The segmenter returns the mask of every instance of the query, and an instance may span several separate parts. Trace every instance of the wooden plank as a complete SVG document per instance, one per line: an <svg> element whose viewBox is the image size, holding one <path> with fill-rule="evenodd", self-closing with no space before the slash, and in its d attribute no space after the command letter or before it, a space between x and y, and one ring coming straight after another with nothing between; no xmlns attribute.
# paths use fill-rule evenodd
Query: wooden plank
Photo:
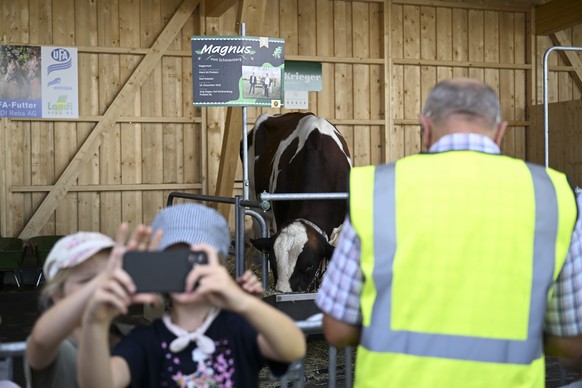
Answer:
<svg viewBox="0 0 582 388"><path fill-rule="evenodd" d="M420 58L423 53L421 46L423 26L421 28L421 7L404 5L403 9L404 35L404 58L411 58L415 59ZM403 68L403 80L404 100L403 111L405 119L413 120L417 118L420 111L421 103L421 84L425 84L421 80L421 67L413 66ZM420 135L419 131L413 131L401 129L404 142L398 152L399 157L401 157L415 153L415 144L419 143ZM428 79L426 84L434 85L435 74L434 67L431 75L429 68L422 68ZM435 52L434 41L425 47L424 55L434 58L434 50ZM430 18L430 11L427 10L428 17Z"/></svg>
<svg viewBox="0 0 582 388"><path fill-rule="evenodd" d="M436 60L441 61L446 60L451 62L452 58L453 47L452 40L453 29L452 18L452 10L444 8L437 8L436 13L436 36L438 37L436 47ZM438 80L449 79L453 77L453 68L446 66L438 66L436 76ZM426 96L423 91L423 103Z"/></svg>
<svg viewBox="0 0 582 388"><path fill-rule="evenodd" d="M528 107L532 93L531 80L532 71L514 70L514 120L525 120L527 118ZM527 31L526 14L513 14L514 26L514 44L513 48L514 60L517 63L525 63L532 53L528 53L530 46L529 42L532 40ZM514 127L516 145L515 156L521 159L526 159L526 129L524 126Z"/></svg>
<svg viewBox="0 0 582 388"><path fill-rule="evenodd" d="M485 42L484 35L484 12L476 10L468 10L468 43L469 53L468 60L484 61L484 46ZM477 79L484 80L484 73L483 69L475 69L469 68L469 76Z"/></svg>
<svg viewBox="0 0 582 388"><path fill-rule="evenodd" d="M498 44L498 59L502 61L511 62L515 62L514 55L515 51L514 22L513 14L507 13L501 13L498 15L499 25L499 34L500 38ZM514 71L506 70L499 70L499 99L504 102L501 105L501 115L504 120L511 120L515 118L515 86ZM502 150L503 153L510 156L516 156L518 145L517 131L511 128L506 133L503 139Z"/></svg>
<svg viewBox="0 0 582 388"><path fill-rule="evenodd" d="M536 13L535 26L536 34L541 35L546 35L560 31L572 26L582 23L582 8L578 1L566 0L553 0L537 7L536 8Z"/></svg>
<svg viewBox="0 0 582 388"><path fill-rule="evenodd" d="M225 133L222 145L223 150L230 150L231 159L238 157L239 153L240 143L242 135L241 129L242 121L242 108L238 107L230 107L227 110ZM234 180L236 173L236 163L215 163L219 166L218 177L231 177L230 180L220 178L217 182L216 195L228 197L232 195ZM220 212L227 218L230 214L230 209L231 205L223 204L217 207Z"/></svg>
<svg viewBox="0 0 582 388"><path fill-rule="evenodd" d="M246 35L253 36L267 36L264 32L274 33L275 31L264 29L264 24L276 19L274 18L266 18L267 13L266 10L268 4L267 0L239 0L239 4L237 11L235 31L239 32L238 23L245 23L246 29ZM272 36L279 36L277 34Z"/></svg>
<svg viewBox="0 0 582 388"><path fill-rule="evenodd" d="M290 54L298 54L298 21L297 17L298 11L298 5L297 0L286 0L281 2L280 3L279 15L280 32L279 36L285 40L285 55Z"/></svg>
<svg viewBox="0 0 582 388"><path fill-rule="evenodd" d="M78 59L79 73L83 75L79 80L79 115L99 115L99 93L94 92L99 89L99 62L97 54L89 53L79 53ZM76 13L76 29L75 34L76 44L98 46L97 25L97 2L78 2L75 7ZM77 220L79 230L95 231L100 230L99 202L99 194L95 192L79 192L78 197L78 213L84 215ZM80 170L77 185L99 185L99 156L97 151L92 155L88 155L85 163L79 166ZM95 123L77 122L77 148L81 147L90 134L94 127Z"/></svg>
<svg viewBox="0 0 582 388"><path fill-rule="evenodd" d="M333 36L333 3L327 0L316 0L316 12L317 18L316 39L317 55L324 57L333 57L333 39L329 38ZM335 93L334 82L333 83L335 69L335 65L328 63L322 63L322 90L317 101L317 111L319 115L330 118L334 116L334 101L332 97Z"/></svg>
<svg viewBox="0 0 582 388"><path fill-rule="evenodd" d="M384 77L383 66L377 65L370 65L370 88L369 92L370 110L370 119L381 122L381 125L370 125L370 162L374 164L382 163L383 159L382 144L382 136L384 128L384 111L385 107L384 98L385 93L384 88ZM369 38L370 49L369 56L376 58L381 57L383 49L383 36L382 32L383 26L383 4L369 4L370 13Z"/></svg>
<svg viewBox="0 0 582 388"><path fill-rule="evenodd" d="M460 9L453 9L452 14L452 21L453 29L452 34L453 56L452 58L454 62L465 61L469 58L469 53L468 42L469 38L468 29L468 11ZM453 70L453 76L456 77L467 76L469 72L465 69L455 68Z"/></svg>
<svg viewBox="0 0 582 388"><path fill-rule="evenodd" d="M404 58L420 59L420 25L420 7L416 6L403 6L403 28Z"/></svg>
<svg viewBox="0 0 582 388"><path fill-rule="evenodd" d="M216 194L218 181L223 184L228 184L228 178L225 178L223 183L221 179L217 179L218 175L218 169L220 166L220 155L224 130L222 129L222 125L227 125L226 120L226 113L227 109L217 108L213 109L203 109L206 115L206 124L204 127L204 134L206 137L206 147L204 159L207 159L206 169L204 170L204 174L207 178L206 183L209 193ZM206 35L221 35L220 19L216 18L206 18Z"/></svg>
<svg viewBox="0 0 582 388"><path fill-rule="evenodd" d="M141 184L143 180L142 171L142 125L138 122L120 124L121 157L121 185ZM119 5L120 30L119 39L121 47L137 48L141 46L140 18L135 16L141 14L141 2L131 2L121 1ZM129 223L131 229L143 222L143 204L142 191L121 191L121 220ZM139 55L123 55L120 61L120 78L124 83L129 78L141 59ZM128 106L128 113L138 116L142 114L141 103L141 91L138 91Z"/></svg>
<svg viewBox="0 0 582 388"><path fill-rule="evenodd" d="M210 17L219 17L230 8L236 4L238 0L205 0L205 16Z"/></svg>
<svg viewBox="0 0 582 388"><path fill-rule="evenodd" d="M164 182L164 139L163 132L164 124L144 124L142 128L142 178L145 183L159 184ZM163 117L162 102L163 81L162 74L163 57L153 70L142 88L141 103L141 109L155 116ZM140 20L141 26L141 45L147 47L163 27L163 22L161 13L162 1L142 0ZM161 207L165 204L163 192L152 191L143 193L143 218L146 223L150 222ZM176 35L173 35L169 47L174 47Z"/></svg>
<svg viewBox="0 0 582 388"><path fill-rule="evenodd" d="M182 58L182 110L184 115L196 118L191 123L183 125L184 146L183 147L184 181L194 183L201 186L196 192L205 194L209 194L207 183L207 144L205 126L200 123L206 123L206 115L207 109L194 108L193 101L192 63L191 58ZM204 6L198 7L191 16L191 21L187 22L182 30L182 47L191 52L191 37L195 35L201 35L206 27L203 14Z"/></svg>
<svg viewBox="0 0 582 388"><path fill-rule="evenodd" d="M75 21L74 14L75 9L73 0L67 0L53 3L53 12L52 16L54 44L69 46L74 46ZM54 150L55 166L55 173L57 177L65 168L74 154L77 148L77 140L76 125L70 122L68 123L61 123L54 128L55 144ZM55 211L55 233L61 235L69 234L78 230L77 217L78 212L77 199L77 194L73 193L68 193L60 202Z"/></svg>
<svg viewBox="0 0 582 388"><path fill-rule="evenodd" d="M353 65L353 115L354 119L369 119L371 114L370 109L370 65ZM370 54L370 49L367 43L370 39L370 32L368 28L370 23L369 18L369 5L365 3L352 3L352 10L353 20L358 21L353 26L353 31L352 38L354 42L362 42L353 46L353 54L367 58ZM351 150L353 158L353 162L355 166L372 164L370 148L370 128L366 126L354 126L353 131L353 144Z"/></svg>
<svg viewBox="0 0 582 388"><path fill-rule="evenodd" d="M573 28L572 29L572 40L571 42L572 46L577 47L582 47L582 24L571 27ZM582 99L582 90L579 86L578 88L573 88L573 93L572 98L573 100L577 100ZM579 53L579 58L582 58L580 55L582 55L582 54Z"/></svg>
<svg viewBox="0 0 582 388"><path fill-rule="evenodd" d="M384 77L385 93L384 97L385 107L385 123L383 137L383 141L384 153L383 162L388 162L396 160L399 156L397 152L398 148L397 139L397 133L394 127L394 116L393 107L395 98L402 97L395 94L393 82L395 78L395 74L393 74L393 58L395 54L392 50L398 46L393 43L395 31L402 30L402 18L401 7L393 8L392 0L385 0L384 3ZM399 37L401 34L395 34ZM399 98L398 101L403 101Z"/></svg>
<svg viewBox="0 0 582 388"><path fill-rule="evenodd" d="M439 45L446 44L446 36L437 35L437 16L436 9L432 7L420 7L420 42L421 40L420 54L422 59L436 59L437 55L437 41L436 37L438 36ZM409 112L412 116L417 117L422 110L422 105L437 80L437 67L426 67L424 66L420 68L420 88L417 89L419 94L418 99L418 104L416 112ZM420 151L421 137L419 129L414 131L406 131L406 140L409 146L405 146L407 154L414 153Z"/></svg>
<svg viewBox="0 0 582 388"><path fill-rule="evenodd" d="M316 3L312 0L298 0L297 9L300 10L297 16L298 24L298 44L298 49L297 53L300 55L316 55L317 51L316 36L316 31L318 27L318 23L316 21ZM286 58L289 53L286 52Z"/></svg>
<svg viewBox="0 0 582 388"><path fill-rule="evenodd" d="M575 70L571 73L572 79L577 86L580 91L582 91L582 61L577 53L573 51L560 51L560 54L567 64L571 65ZM560 31L549 35L554 45L560 46L571 47L572 45L570 40L564 31ZM572 98L571 94L568 99Z"/></svg>
<svg viewBox="0 0 582 388"><path fill-rule="evenodd" d="M79 167L85 159L87 155L91 155L98 148L105 130L111 127L126 108L132 97L149 75L160 59L164 52L169 46L175 36L180 30L198 4L200 0L184 0L174 16L157 38L150 51L140 63L126 84L122 87L117 96L108 108L102 121L98 123L83 145L77 152L75 156L57 181L56 187L50 192L19 235L22 239L33 236L41 229L61 200L66 194L68 189L74 182L78 176L80 171Z"/></svg>
<svg viewBox="0 0 582 388"><path fill-rule="evenodd" d="M8 119L5 123L5 139L1 144L3 156L2 170L4 175L3 184L6 191L1 193L5 202L4 211L0 210L1 215L7 219L1 235L6 236L13 236L21 226L24 215L32 210L32 198L31 194L23 195L10 193L10 187L25 180L30 184L32 175L30 145L30 122L19 123ZM17 2L7 2L2 6L4 18L2 39L3 43L12 44L16 42L23 42L26 46L30 39L30 14L21 11L21 5Z"/></svg>
<svg viewBox="0 0 582 388"><path fill-rule="evenodd" d="M352 80L354 79L353 66L345 64L336 64L334 71L334 104L335 108L333 117L341 119L348 119L353 118L354 99L353 88L354 86ZM334 2L333 18L334 22L333 26L334 30L334 55L343 56L350 56L352 53L352 45L351 4L344 2ZM350 150L354 150L354 134L353 127L343 126L337 126L347 143Z"/></svg>

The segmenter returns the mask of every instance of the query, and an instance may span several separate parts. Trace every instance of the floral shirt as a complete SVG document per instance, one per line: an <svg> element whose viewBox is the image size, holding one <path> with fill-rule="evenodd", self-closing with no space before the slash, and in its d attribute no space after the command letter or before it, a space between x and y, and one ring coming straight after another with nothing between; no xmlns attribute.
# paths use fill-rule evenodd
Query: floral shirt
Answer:
<svg viewBox="0 0 582 388"><path fill-rule="evenodd" d="M204 334L214 340L216 349L213 354L207 355L199 349L193 341L186 348L176 353L170 351L169 344L177 337L168 330L162 320L156 320L149 326L137 327L117 345L111 354L124 358L129 366L131 377L130 387L258 387L258 375L263 366L268 365L275 376L281 375L286 372L288 365L267 360L262 357L257 342L258 333L245 319L236 314L222 311Z"/></svg>

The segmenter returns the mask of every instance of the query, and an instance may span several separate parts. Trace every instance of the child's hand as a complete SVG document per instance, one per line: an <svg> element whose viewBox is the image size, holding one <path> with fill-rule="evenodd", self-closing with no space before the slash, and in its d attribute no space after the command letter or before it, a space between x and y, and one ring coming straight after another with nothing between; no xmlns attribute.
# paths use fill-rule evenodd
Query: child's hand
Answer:
<svg viewBox="0 0 582 388"><path fill-rule="evenodd" d="M131 301L131 296L135 289L133 282L127 273L121 268L122 258L126 250L125 247L118 245L113 249L106 268L97 278L98 286L90 300L85 310L84 321L91 323L105 323L109 324L114 317L127 312L127 307Z"/></svg>
<svg viewBox="0 0 582 388"><path fill-rule="evenodd" d="M261 299L264 295L264 289L262 283L254 273L250 270L246 270L242 276L237 279L237 283L248 293Z"/></svg>
<svg viewBox="0 0 582 388"><path fill-rule="evenodd" d="M224 266L220 264L217 252L212 248L206 245L198 245L190 247L193 250L201 250L206 252L208 256L208 265L196 265L188 275L186 281L186 293L172 294L173 300L179 303L190 303L203 300L217 307L233 311L237 311L244 306L246 300L253 297L242 289L237 283Z"/></svg>

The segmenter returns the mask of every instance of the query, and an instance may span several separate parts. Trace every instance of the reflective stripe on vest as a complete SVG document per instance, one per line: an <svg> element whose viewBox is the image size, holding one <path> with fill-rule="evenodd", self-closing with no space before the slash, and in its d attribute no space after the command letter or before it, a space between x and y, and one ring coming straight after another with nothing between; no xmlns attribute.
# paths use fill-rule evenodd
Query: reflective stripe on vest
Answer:
<svg viewBox="0 0 582 388"><path fill-rule="evenodd" d="M381 231L381 237L374 238L374 251L386 253L387 261L373 267L373 280L376 289L383 291L377 293L372 312L372 322L387 321L388 325L371 325L362 331L361 345L374 352L401 353L420 356L487 362L518 364L528 364L542 356L541 333L548 291L547 287L532 287L530 301L527 336L525 341L442 334L422 333L409 331L391 330L392 272L396 246L395 164L380 165L375 168L373 201L374 209L374 231ZM536 233L534 237L532 284L552 284L555 262L548 257L555 257L556 239L558 224L558 204L554 186L547 172L543 167L527 164L532 177L535 194L535 207ZM554 240L542 239L539 231L543 229L544 236L552 235ZM545 224L541 228L540 221L545 220Z"/></svg>

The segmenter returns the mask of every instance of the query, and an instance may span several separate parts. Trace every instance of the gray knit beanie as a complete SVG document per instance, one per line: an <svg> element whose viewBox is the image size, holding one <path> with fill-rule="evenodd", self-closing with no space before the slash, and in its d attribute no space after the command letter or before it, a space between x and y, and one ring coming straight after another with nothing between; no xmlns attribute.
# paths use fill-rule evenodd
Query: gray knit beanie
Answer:
<svg viewBox="0 0 582 388"><path fill-rule="evenodd" d="M152 223L152 229L154 234L158 229L163 229L163 235L158 249L163 250L172 245L179 243L185 243L190 245L199 244L206 244L214 248L226 257L229 253L230 241L230 235L227 222L221 214L212 208L196 203L181 203L162 209L155 217Z"/></svg>

